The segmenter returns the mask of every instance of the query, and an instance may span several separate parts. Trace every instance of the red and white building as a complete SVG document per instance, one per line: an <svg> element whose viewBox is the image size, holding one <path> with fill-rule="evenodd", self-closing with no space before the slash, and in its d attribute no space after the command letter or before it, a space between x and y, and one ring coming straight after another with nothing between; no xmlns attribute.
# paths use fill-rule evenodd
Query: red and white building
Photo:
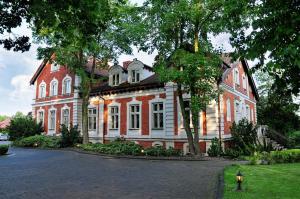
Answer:
<svg viewBox="0 0 300 199"><path fill-rule="evenodd" d="M174 83L161 83L151 67L138 60L135 60L124 62L122 66L115 64L107 70L97 70L96 74L100 77L108 77L106 81L94 87L91 93L89 109L89 120L88 125L90 140L94 142L109 142L119 136L136 142L145 147L150 147L156 145L161 145L165 147L173 147L187 152L188 146L186 135L183 126L181 113ZM223 90L218 101L212 101L205 111L199 115L200 148L202 152L206 152L209 147L212 138L221 136L226 146L226 141L231 139L230 128L233 121L240 121L243 117L256 124L256 103L258 96L255 84L249 72L246 60L229 63L224 61L222 67L223 71L222 80L219 85ZM80 84L80 78L63 66L59 66L54 63L43 62L32 78L30 83L36 86L36 97L33 104L33 115L37 120L43 122L46 135L60 135L60 124L69 124L78 125L81 129L81 100L77 88ZM189 106L189 95L185 95L186 106ZM86 71L90 70L89 64Z"/></svg>

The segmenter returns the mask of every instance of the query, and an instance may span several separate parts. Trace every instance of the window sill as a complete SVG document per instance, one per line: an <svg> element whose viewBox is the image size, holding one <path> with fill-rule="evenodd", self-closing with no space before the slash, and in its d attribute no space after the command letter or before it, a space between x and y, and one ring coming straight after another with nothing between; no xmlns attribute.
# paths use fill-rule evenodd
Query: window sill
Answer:
<svg viewBox="0 0 300 199"><path fill-rule="evenodd" d="M164 128L152 128L152 130L164 130Z"/></svg>
<svg viewBox="0 0 300 199"><path fill-rule="evenodd" d="M109 128L109 130L120 130L117 128Z"/></svg>
<svg viewBox="0 0 300 199"><path fill-rule="evenodd" d="M127 130L140 130L140 128L130 128Z"/></svg>

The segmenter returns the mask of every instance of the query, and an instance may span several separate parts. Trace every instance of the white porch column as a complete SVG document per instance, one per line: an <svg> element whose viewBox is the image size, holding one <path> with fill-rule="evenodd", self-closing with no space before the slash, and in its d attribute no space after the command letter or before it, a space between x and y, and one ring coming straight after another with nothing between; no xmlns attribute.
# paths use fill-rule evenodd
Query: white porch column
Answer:
<svg viewBox="0 0 300 199"><path fill-rule="evenodd" d="M174 83L170 82L168 83L167 83L165 87L166 91L165 111L165 135L166 137L170 137L174 136L174 89Z"/></svg>

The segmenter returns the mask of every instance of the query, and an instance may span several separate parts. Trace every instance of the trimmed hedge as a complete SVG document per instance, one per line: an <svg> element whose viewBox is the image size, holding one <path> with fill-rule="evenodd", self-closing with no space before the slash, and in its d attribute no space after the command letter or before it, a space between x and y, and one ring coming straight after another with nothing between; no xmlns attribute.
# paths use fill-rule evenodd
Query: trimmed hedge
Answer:
<svg viewBox="0 0 300 199"><path fill-rule="evenodd" d="M50 148L60 148L61 146L61 138L59 137L53 137L42 135L34 135L36 136L32 136L28 137L19 139L14 141L13 144L14 146L23 147L31 147Z"/></svg>
<svg viewBox="0 0 300 199"><path fill-rule="evenodd" d="M181 150L177 150L172 148L166 149L160 146L152 147L145 149L144 149L139 145L129 141L114 141L107 144L95 143L97 144L86 144L78 145L78 147L82 149L87 151L91 151L105 154L118 155L133 155L135 156L139 155L158 156L179 156L182 154Z"/></svg>
<svg viewBox="0 0 300 199"><path fill-rule="evenodd" d="M272 151L270 154L270 158L272 162L277 163L289 163L300 162L300 149L289 149L291 150L276 151Z"/></svg>
<svg viewBox="0 0 300 199"><path fill-rule="evenodd" d="M4 155L8 152L9 146L10 145L0 145L0 155Z"/></svg>
<svg viewBox="0 0 300 199"><path fill-rule="evenodd" d="M141 153L142 147L139 145L129 141L114 141L107 144L95 143L97 144L86 144L78 145L78 147L82 149L87 151L91 151L100 153L118 155L140 155Z"/></svg>

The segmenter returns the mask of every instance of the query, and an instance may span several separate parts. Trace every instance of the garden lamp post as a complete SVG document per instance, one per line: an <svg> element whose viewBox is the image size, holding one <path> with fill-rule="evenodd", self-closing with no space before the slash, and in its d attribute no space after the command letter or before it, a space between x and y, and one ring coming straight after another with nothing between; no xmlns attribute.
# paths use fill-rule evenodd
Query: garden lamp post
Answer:
<svg viewBox="0 0 300 199"><path fill-rule="evenodd" d="M239 171L236 176L237 187L237 191L241 191L242 189L241 185L243 181L243 176L241 172Z"/></svg>

